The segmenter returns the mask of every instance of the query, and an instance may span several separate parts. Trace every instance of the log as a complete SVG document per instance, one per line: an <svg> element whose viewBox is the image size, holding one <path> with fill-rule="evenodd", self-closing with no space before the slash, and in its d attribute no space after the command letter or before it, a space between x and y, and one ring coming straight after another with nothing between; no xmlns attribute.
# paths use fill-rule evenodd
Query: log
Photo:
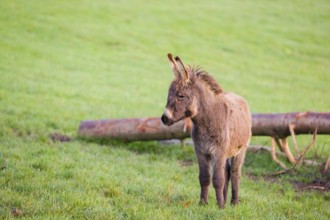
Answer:
<svg viewBox="0 0 330 220"><path fill-rule="evenodd" d="M192 128L192 123L190 119L185 119L174 124L168 127L163 125L160 118L154 117L149 118L114 119L106 120L81 121L78 131L79 137L92 138L118 139L128 141L162 140L175 139L182 139L190 137L190 133ZM313 112L295 112L293 113L269 114L253 114L252 133L253 136L269 136L279 138L284 138L291 135L289 125L294 125L295 134L311 134L315 131L316 127L318 135L325 134L330 134L330 112L323 113Z"/></svg>
<svg viewBox="0 0 330 220"><path fill-rule="evenodd" d="M294 131L295 135L302 134L313 134L313 133L317 127L317 135L326 134L330 134L330 112L326 112L322 113L318 112L292 112L294 113L272 114L252 114L253 120L252 130L253 136L269 136L279 138L285 138L291 135L290 129L290 125L294 125Z"/></svg>
<svg viewBox="0 0 330 220"><path fill-rule="evenodd" d="M78 130L78 134L80 137L91 138L96 138L115 139L127 141L138 141L159 140L182 139L190 137L191 127L192 129L192 123L190 119L186 119L174 124L170 127L163 125L160 119L161 118L153 117L151 118L139 118L121 119L103 120L83 121L81 122Z"/></svg>

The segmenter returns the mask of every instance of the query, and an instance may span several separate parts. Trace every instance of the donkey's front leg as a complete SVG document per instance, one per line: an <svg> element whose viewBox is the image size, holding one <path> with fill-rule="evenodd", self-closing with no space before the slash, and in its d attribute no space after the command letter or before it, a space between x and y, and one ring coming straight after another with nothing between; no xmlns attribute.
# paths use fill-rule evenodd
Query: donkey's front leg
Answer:
<svg viewBox="0 0 330 220"><path fill-rule="evenodd" d="M225 180L225 174L226 158L222 156L219 157L218 154L217 156L213 158L213 178L212 178L214 189L215 187L216 198L219 208L224 208L225 204L224 192Z"/></svg>
<svg viewBox="0 0 330 220"><path fill-rule="evenodd" d="M200 197L200 203L201 205L209 203L208 202L208 188L210 184L210 157L197 151L196 151L199 167L199 178L201 190Z"/></svg>

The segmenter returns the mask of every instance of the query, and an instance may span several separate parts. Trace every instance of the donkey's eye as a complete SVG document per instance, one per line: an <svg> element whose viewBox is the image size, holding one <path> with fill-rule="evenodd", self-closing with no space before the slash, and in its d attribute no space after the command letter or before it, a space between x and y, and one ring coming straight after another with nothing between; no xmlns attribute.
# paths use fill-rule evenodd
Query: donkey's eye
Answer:
<svg viewBox="0 0 330 220"><path fill-rule="evenodd" d="M177 97L179 100L183 100L185 97L186 96L181 95L177 95Z"/></svg>

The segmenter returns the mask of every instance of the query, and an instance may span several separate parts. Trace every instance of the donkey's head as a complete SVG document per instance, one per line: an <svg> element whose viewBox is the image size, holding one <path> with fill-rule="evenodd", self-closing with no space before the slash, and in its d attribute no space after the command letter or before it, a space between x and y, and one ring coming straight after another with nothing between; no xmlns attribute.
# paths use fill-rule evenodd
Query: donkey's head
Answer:
<svg viewBox="0 0 330 220"><path fill-rule="evenodd" d="M186 68L178 56L173 59L172 54L168 54L168 58L173 72L175 77L171 84L169 88L167 102L165 110L161 118L162 122L166 125L169 126L178 121L187 117L191 117L195 115L196 111L196 103L194 94L194 90L193 83L194 85L193 75L190 68Z"/></svg>

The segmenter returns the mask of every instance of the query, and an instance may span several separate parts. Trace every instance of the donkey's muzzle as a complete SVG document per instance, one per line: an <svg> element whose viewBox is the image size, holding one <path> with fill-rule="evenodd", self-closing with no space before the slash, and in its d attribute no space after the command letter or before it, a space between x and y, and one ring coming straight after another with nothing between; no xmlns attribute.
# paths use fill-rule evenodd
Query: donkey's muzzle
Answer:
<svg viewBox="0 0 330 220"><path fill-rule="evenodd" d="M173 120L170 119L167 115L163 114L161 118L162 121L164 125L165 125L169 126L173 124Z"/></svg>

